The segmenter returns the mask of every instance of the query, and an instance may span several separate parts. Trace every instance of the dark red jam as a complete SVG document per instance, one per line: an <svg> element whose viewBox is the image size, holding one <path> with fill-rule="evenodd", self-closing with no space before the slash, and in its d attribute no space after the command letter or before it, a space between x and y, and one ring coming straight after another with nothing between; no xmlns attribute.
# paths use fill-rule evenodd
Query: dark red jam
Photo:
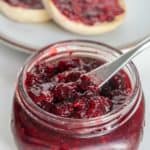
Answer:
<svg viewBox="0 0 150 150"><path fill-rule="evenodd" d="M25 83L28 93L32 100L40 107L46 111L53 114L64 117L75 118L89 118L104 115L110 112L117 107L124 104L127 98L130 94L131 90L130 82L125 72L121 71L116 75L100 90L97 85L94 81L94 79L84 74L97 67L103 64L102 62L91 58L74 58L70 57L70 58L63 59L55 63L51 63L41 62L32 68L30 72L27 73L27 77Z"/></svg>
<svg viewBox="0 0 150 150"><path fill-rule="evenodd" d="M77 22L81 22L88 25L93 25L100 22L111 22L116 19L115 18L115 17L122 14L125 10L120 6L119 0L52 0L61 13L68 18L72 20Z"/></svg>
<svg viewBox="0 0 150 150"><path fill-rule="evenodd" d="M13 6L26 8L39 9L40 9L44 8L41 0L3 0Z"/></svg>

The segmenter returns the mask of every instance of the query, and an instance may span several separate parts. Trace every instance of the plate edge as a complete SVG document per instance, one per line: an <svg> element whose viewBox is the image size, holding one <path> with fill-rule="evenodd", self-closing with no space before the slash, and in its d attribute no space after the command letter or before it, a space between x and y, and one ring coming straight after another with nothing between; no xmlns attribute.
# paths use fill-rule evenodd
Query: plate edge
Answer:
<svg viewBox="0 0 150 150"><path fill-rule="evenodd" d="M3 44L12 48L14 48L19 51L21 51L27 53L32 53L38 51L36 49L29 47L26 46L15 42L1 35L0 36L0 42Z"/></svg>

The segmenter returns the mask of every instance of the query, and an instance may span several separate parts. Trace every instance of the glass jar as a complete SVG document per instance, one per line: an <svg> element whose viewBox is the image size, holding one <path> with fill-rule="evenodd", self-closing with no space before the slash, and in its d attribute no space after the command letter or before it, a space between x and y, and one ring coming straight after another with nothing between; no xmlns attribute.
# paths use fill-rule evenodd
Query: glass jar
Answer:
<svg viewBox="0 0 150 150"><path fill-rule="evenodd" d="M23 68L18 78L16 89L14 97L13 107L12 120L11 124L13 133L17 146L19 150L137 150L143 134L144 120L145 107L144 106L144 99L143 95L140 81L138 73L136 68L132 62L125 66L123 70L127 73L132 85L132 93L130 99L128 99L124 105L103 116L87 119L77 119L65 118L54 115L47 112L38 107L30 98L27 93L24 84L26 76L27 71L31 69L33 65L42 60L51 61L64 57L70 54L78 56L86 56L94 58L101 59L108 61L108 62L113 60L122 53L113 48L107 45L100 43L96 42L79 40L73 41L66 41L57 43L50 45L44 49L37 53L29 59Z"/></svg>

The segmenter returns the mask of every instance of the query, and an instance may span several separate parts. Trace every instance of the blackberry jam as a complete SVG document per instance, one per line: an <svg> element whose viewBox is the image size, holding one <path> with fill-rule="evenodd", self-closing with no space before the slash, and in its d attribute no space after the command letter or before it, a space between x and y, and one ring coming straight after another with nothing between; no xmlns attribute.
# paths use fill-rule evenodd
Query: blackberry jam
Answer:
<svg viewBox="0 0 150 150"><path fill-rule="evenodd" d="M33 56L23 68L19 76L14 97L12 119L12 129L16 144L19 150L101 150L137 150L143 134L145 106L144 105L144 99L137 70L132 62L121 70L100 89L99 89L95 79L88 76L86 73L93 69L118 57L121 54L117 50L104 44L88 41L66 41L53 44Z"/></svg>
<svg viewBox="0 0 150 150"><path fill-rule="evenodd" d="M122 15L125 11L122 5L120 0L52 0L54 4L63 15L69 19L73 21L84 23L85 25L89 25L91 26L96 24L97 23L111 22L115 20L117 16Z"/></svg>
<svg viewBox="0 0 150 150"><path fill-rule="evenodd" d="M39 9L43 9L44 8L42 3L41 0L4 0L4 1L13 6L26 8Z"/></svg>

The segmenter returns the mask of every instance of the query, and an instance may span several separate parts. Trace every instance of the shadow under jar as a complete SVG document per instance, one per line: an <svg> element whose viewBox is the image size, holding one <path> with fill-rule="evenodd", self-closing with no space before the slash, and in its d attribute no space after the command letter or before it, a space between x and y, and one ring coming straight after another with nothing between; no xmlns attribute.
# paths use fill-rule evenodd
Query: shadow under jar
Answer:
<svg viewBox="0 0 150 150"><path fill-rule="evenodd" d="M144 106L144 98L138 73L135 66L132 62L127 65L122 69L128 77L129 81L124 82L131 82L131 91L130 96L128 96L124 104L118 107L107 114L91 118L79 118L81 119L73 118L68 118L59 116L45 111L36 105L28 94L25 86L25 82L27 73L39 62L43 61L49 62L53 62L62 58L71 56L91 58L102 60L104 60L107 62L111 61L118 57L121 53L115 49L107 45L100 43L89 41L75 40L77 41L66 41L53 44L42 50L30 58L23 68L18 78L16 89L14 97L12 119L11 125L16 144L19 150L137 150L143 134L144 120L145 107Z"/></svg>

